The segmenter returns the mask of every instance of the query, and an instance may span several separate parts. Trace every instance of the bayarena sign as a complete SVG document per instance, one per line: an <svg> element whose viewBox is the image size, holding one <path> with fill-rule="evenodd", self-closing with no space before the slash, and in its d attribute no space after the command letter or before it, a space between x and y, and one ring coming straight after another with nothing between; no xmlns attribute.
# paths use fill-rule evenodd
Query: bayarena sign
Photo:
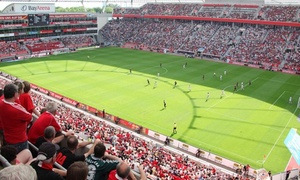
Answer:
<svg viewBox="0 0 300 180"><path fill-rule="evenodd" d="M55 11L55 4L53 3L29 3L25 4L21 3L15 3L14 5L14 9L16 13L34 13L32 14L41 13L54 13Z"/></svg>

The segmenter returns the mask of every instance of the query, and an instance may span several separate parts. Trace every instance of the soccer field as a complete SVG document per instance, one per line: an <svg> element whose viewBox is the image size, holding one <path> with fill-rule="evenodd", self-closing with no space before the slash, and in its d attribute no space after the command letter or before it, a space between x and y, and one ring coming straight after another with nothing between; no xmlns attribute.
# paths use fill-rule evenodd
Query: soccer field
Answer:
<svg viewBox="0 0 300 180"><path fill-rule="evenodd" d="M300 114L297 104L300 93L300 76L280 73L217 62L194 59L177 56L110 47L99 49L84 50L73 53L57 55L16 62L0 63L0 70L32 83L96 108L135 123L168 136L172 134L173 123L177 122L177 133L171 137L218 155L244 164L248 163L252 167L257 169L263 167L275 173L284 171L291 155L283 142L291 127L292 128L300 129L300 125L297 118ZM234 87L238 81L237 92L233 93ZM288 101L290 96L293 100L292 105ZM240 89L242 81L244 85L244 90ZM224 97L220 98L222 90L224 90ZM165 99L167 107L162 106ZM150 85L146 82L149 78ZM173 87L176 80L177 86ZM250 86L249 81L253 82ZM183 67L186 62L187 66Z"/></svg>

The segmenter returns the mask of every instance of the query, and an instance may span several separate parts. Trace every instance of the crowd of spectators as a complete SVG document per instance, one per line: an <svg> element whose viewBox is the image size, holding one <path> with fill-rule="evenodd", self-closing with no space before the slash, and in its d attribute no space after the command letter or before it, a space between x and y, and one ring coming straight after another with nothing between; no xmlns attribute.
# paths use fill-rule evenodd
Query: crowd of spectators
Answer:
<svg viewBox="0 0 300 180"><path fill-rule="evenodd" d="M222 4L200 4L196 3L192 4L186 3L182 4L174 3L149 3L139 8L115 8L114 11L115 14L125 14L148 15L162 15L185 16L210 17L217 18L224 17L229 18L240 19L244 19L257 20L255 19L274 21L295 22L299 22L299 15L298 15L300 8L299 6L260 6L256 5Z"/></svg>
<svg viewBox="0 0 300 180"><path fill-rule="evenodd" d="M104 155L118 161L121 159L129 163L129 166L133 170L145 172L146 176L151 179L241 179L242 180L254 179L243 174L225 173L213 165L206 165L195 160L190 159L188 155L179 154L166 149L163 146L148 139L144 139L143 136L137 137L133 132L127 130L117 126L113 126L102 119L100 119L92 115L60 102L57 102L59 111L55 113L55 119L60 124L62 130L66 132L70 132L70 129L80 136L79 137L82 140L94 139L95 140L98 139L109 146L106 150L106 153L111 155ZM52 167L56 159L62 160L58 153L56 156L55 149L57 148L49 142L42 143L36 160L31 164L37 173L38 177L45 177L41 174L44 170L39 167L44 167L37 164L44 164L45 167ZM30 93L36 108L42 110L50 102L54 101L47 96L34 91ZM68 147L69 151L73 152L75 146L73 140L73 136L69 136L68 141L72 141ZM57 174L55 175L52 172L66 175L66 172L61 172L57 170L51 172L53 177L57 177ZM6 78L16 79L7 74L2 73ZM9 82L5 80L6 81L0 84L7 84ZM124 165L119 168L126 168ZM118 167L114 167L117 168L117 173L119 172ZM88 152L89 154L93 152ZM102 145L99 146L99 149ZM91 157L88 157L89 160Z"/></svg>
<svg viewBox="0 0 300 180"><path fill-rule="evenodd" d="M92 37L90 36L83 36L85 35L80 36L76 35L77 36L68 36L60 38L60 42L61 40L62 42L65 46L66 47L70 48L74 48L87 47L93 45L91 44L95 44Z"/></svg>
<svg viewBox="0 0 300 180"><path fill-rule="evenodd" d="M25 48L18 43L16 42L0 42L0 58L2 57L6 57L22 54L27 54L27 52Z"/></svg>
<svg viewBox="0 0 300 180"><path fill-rule="evenodd" d="M199 17L211 17L216 18L220 17L225 7L223 6L203 6L197 13L196 15Z"/></svg>
<svg viewBox="0 0 300 180"><path fill-rule="evenodd" d="M299 6L265 6L261 8L260 12L261 13L265 20L274 21L295 22L299 21L298 20L297 13L299 10L300 9Z"/></svg>
<svg viewBox="0 0 300 180"><path fill-rule="evenodd" d="M257 13L258 9L256 8L250 8L236 7L232 7L234 8L230 11L229 18L240 19L256 19L257 17Z"/></svg>
<svg viewBox="0 0 300 180"><path fill-rule="evenodd" d="M47 51L51 51L56 49L60 49L64 47L64 46L60 40L56 39L37 39L39 40L34 40L26 41L25 45L31 52L32 53L37 53Z"/></svg>
<svg viewBox="0 0 300 180"><path fill-rule="evenodd" d="M24 55L35 54L44 53L48 53L59 50L67 48L73 48L87 47L92 45L95 44L93 38L90 36L79 35L75 36L68 36L59 38L28 39L23 40L20 44L20 42L0 42L0 59L4 58L13 57L13 59L17 58L19 56Z"/></svg>
<svg viewBox="0 0 300 180"><path fill-rule="evenodd" d="M195 53L202 47L202 55L209 57L225 60L235 61L255 64L259 65L263 64L267 67L275 67L278 69L284 69L294 71L299 71L299 34L297 28L286 28L269 26L255 25L247 25L241 26L230 23L226 23L194 21L194 22L178 20L160 20L138 19L122 18L124 19L111 21L102 28L101 31L106 40L112 43L117 42L123 44L127 43L136 44L144 49L159 49L161 53L166 48L169 52L186 52Z"/></svg>

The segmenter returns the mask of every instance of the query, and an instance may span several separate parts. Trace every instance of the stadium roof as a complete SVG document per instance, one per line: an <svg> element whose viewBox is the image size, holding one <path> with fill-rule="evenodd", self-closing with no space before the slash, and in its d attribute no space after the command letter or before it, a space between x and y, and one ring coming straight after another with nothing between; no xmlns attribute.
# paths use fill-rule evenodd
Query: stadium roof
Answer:
<svg viewBox="0 0 300 180"><path fill-rule="evenodd" d="M173 3L177 2L184 3L211 3L234 4L263 4L261 3L270 4L300 4L300 0L221 0L223 1L217 0L17 0L19 1L13 0L0 0L0 2L48 2L96 2L101 2L110 3L108 2L115 3L125 3L123 2L132 3L136 3L138 4L151 2L153 3L158 2Z"/></svg>

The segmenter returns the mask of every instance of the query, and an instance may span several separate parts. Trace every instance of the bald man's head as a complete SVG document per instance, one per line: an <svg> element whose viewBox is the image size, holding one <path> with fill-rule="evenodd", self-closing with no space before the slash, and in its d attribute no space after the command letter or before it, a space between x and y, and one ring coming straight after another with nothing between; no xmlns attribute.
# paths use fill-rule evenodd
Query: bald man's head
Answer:
<svg viewBox="0 0 300 180"><path fill-rule="evenodd" d="M122 162L121 162L117 165L116 169L117 171L117 175L122 178L125 179L123 178L127 178L130 172L130 167L126 164L128 163Z"/></svg>

